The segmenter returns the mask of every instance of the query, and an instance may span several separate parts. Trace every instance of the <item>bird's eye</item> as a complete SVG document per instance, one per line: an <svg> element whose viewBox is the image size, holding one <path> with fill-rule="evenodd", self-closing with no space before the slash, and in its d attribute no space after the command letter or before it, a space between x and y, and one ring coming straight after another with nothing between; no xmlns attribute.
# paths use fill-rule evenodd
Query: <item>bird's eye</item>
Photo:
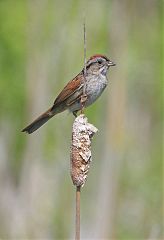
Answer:
<svg viewBox="0 0 164 240"><path fill-rule="evenodd" d="M99 64L102 64L103 61L100 59L97 61Z"/></svg>

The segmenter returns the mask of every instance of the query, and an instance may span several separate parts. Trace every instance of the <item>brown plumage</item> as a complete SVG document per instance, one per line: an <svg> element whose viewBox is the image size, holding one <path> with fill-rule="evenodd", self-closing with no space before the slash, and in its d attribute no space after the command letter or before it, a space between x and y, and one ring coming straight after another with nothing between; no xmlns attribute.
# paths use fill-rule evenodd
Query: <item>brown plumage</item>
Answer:
<svg viewBox="0 0 164 240"><path fill-rule="evenodd" d="M102 55L98 54L91 57L88 61L86 67L86 78L84 78L84 69L73 79L70 81L68 83L57 97L54 102L53 106L41 115L28 126L21 131L26 132L30 134L39 128L55 115L66 110L67 109L71 111L75 115L81 108L81 98L83 94L83 90L84 82L85 80L86 87L86 91L87 99L85 103L85 107L86 107L93 103L101 94L105 88L107 84L107 80L106 75L108 70L110 66L116 65L106 57Z"/></svg>
<svg viewBox="0 0 164 240"><path fill-rule="evenodd" d="M42 114L30 124L25 128L22 131L22 132L26 132L30 134L32 133L39 128L49 120L55 115L67 109L70 105L74 103L73 99L71 97L75 92L76 90L80 88L81 85L83 76L81 71L81 73L80 74L76 76L73 80L69 81L68 83L62 91L56 98L52 107ZM78 92L79 98L79 100L82 92L82 90L81 91ZM81 88L82 89L82 86Z"/></svg>

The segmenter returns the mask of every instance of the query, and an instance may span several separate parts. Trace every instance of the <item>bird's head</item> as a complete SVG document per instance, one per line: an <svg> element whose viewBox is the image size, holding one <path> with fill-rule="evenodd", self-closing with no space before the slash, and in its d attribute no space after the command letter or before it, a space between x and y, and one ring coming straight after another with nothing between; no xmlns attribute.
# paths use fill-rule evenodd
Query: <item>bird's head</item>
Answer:
<svg viewBox="0 0 164 240"><path fill-rule="evenodd" d="M115 66L116 64L105 56L100 54L96 54L91 57L90 58L87 62L86 64L86 68L88 73L91 72L94 74L98 75L101 74L105 76L106 75L108 70L110 66Z"/></svg>

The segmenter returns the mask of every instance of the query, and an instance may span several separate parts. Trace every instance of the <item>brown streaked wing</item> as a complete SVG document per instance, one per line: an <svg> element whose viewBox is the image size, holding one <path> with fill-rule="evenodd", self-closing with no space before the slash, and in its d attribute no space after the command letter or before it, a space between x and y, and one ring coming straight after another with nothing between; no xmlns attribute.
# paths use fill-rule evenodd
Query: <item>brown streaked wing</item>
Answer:
<svg viewBox="0 0 164 240"><path fill-rule="evenodd" d="M57 105L68 99L80 86L83 80L83 76L82 71L81 73L77 75L74 79L68 82L68 83L57 97L54 102L54 105Z"/></svg>

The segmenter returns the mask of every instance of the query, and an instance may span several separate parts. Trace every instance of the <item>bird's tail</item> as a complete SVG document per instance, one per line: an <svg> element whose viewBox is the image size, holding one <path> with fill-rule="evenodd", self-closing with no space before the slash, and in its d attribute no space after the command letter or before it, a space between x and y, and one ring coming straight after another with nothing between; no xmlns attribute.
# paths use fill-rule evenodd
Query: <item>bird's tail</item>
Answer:
<svg viewBox="0 0 164 240"><path fill-rule="evenodd" d="M29 125L21 131L23 132L27 132L26 133L30 134L37 130L39 128L44 124L55 115L51 110L51 108L49 109L44 113L41 115Z"/></svg>

